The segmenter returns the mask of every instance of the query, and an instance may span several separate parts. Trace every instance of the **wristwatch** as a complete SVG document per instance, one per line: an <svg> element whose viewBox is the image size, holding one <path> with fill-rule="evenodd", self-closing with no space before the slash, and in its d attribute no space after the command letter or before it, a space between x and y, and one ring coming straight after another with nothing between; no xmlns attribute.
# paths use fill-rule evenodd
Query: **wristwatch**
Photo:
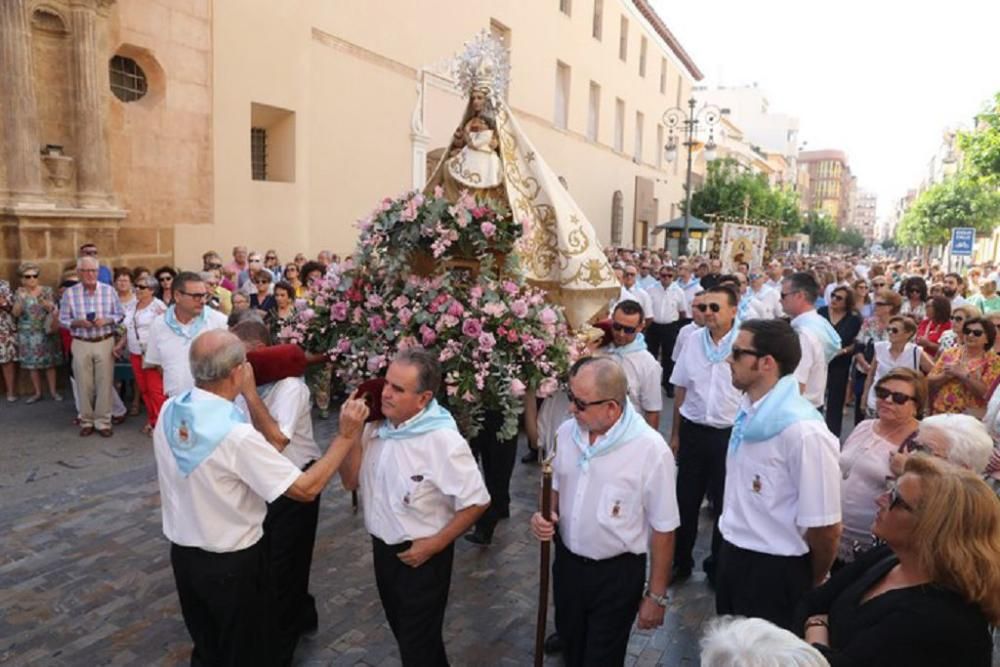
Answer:
<svg viewBox="0 0 1000 667"><path fill-rule="evenodd" d="M669 599L666 593L663 595L657 595L651 592L648 586L644 589L643 596L644 597L649 599L659 606L664 608L668 605Z"/></svg>

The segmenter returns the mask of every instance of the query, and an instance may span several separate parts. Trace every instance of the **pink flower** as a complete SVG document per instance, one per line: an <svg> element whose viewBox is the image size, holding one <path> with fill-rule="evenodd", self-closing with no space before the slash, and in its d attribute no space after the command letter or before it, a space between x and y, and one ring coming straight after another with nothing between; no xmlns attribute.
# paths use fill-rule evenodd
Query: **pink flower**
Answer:
<svg viewBox="0 0 1000 667"><path fill-rule="evenodd" d="M539 314L539 321L546 325L551 325L556 323L558 319L557 315L553 309L546 307Z"/></svg>
<svg viewBox="0 0 1000 667"><path fill-rule="evenodd" d="M526 390L526 386L524 384L520 379L515 378L511 381L510 388L511 394L516 397L520 397L524 395Z"/></svg>
<svg viewBox="0 0 1000 667"><path fill-rule="evenodd" d="M397 310L406 306L410 304L410 299L405 295L398 295L391 303L392 307Z"/></svg>
<svg viewBox="0 0 1000 667"><path fill-rule="evenodd" d="M470 391L466 391L463 395L462 398L465 402L470 403L475 402L476 398Z"/></svg>
<svg viewBox="0 0 1000 667"><path fill-rule="evenodd" d="M479 336L478 341L481 349L485 352L491 351L496 346L496 340L492 333L484 332Z"/></svg>
<svg viewBox="0 0 1000 667"><path fill-rule="evenodd" d="M307 308L299 313L299 320L303 322L308 322L315 318L315 311L311 308Z"/></svg>
<svg viewBox="0 0 1000 667"><path fill-rule="evenodd" d="M343 354L349 352L352 346L350 339L346 338L341 338L337 345L337 351Z"/></svg>
<svg viewBox="0 0 1000 667"><path fill-rule="evenodd" d="M344 321L347 319L348 311L348 305L344 302L336 302L331 308L331 319L335 321Z"/></svg>
<svg viewBox="0 0 1000 667"><path fill-rule="evenodd" d="M496 232L497 228L495 224L488 222L483 222L480 226L481 231L486 239L492 238Z"/></svg>
<svg viewBox="0 0 1000 667"><path fill-rule="evenodd" d="M510 295L515 295L519 293L519 289L518 285L511 281L508 280L503 282L502 287L505 292Z"/></svg>
<svg viewBox="0 0 1000 667"><path fill-rule="evenodd" d="M444 190L442 186L438 185L439 186L435 186L433 193L435 198L439 199L443 198L444 194Z"/></svg>
<svg viewBox="0 0 1000 667"><path fill-rule="evenodd" d="M507 309L506 305L503 302L497 301L495 302L491 302L483 305L482 310L485 314L494 317L501 317L506 313Z"/></svg>
<svg viewBox="0 0 1000 667"><path fill-rule="evenodd" d="M408 325L413 316L412 311L408 308L405 307L398 310L397 315L400 321L404 326Z"/></svg>
<svg viewBox="0 0 1000 667"><path fill-rule="evenodd" d="M545 398L553 394L558 388L558 382L555 378L547 377L541 382L537 391L537 396L540 398Z"/></svg>
<svg viewBox="0 0 1000 667"><path fill-rule="evenodd" d="M483 294L483 288L479 285L475 285L469 289L469 295L471 299L476 300L482 298Z"/></svg>
<svg viewBox="0 0 1000 667"><path fill-rule="evenodd" d="M419 331L421 335L421 341L424 347L430 347L437 341L437 333L425 324L421 326Z"/></svg>
<svg viewBox="0 0 1000 667"><path fill-rule="evenodd" d="M470 318L465 321L462 327L462 332L467 336L471 338L478 338L482 332L482 326L480 321L474 318Z"/></svg>
<svg viewBox="0 0 1000 667"><path fill-rule="evenodd" d="M369 318L369 327L372 332L377 332L381 330L385 327L385 321L380 315L374 315Z"/></svg>
<svg viewBox="0 0 1000 667"><path fill-rule="evenodd" d="M465 309L463 305L458 300L453 300L448 309L447 313L456 317L461 317L465 313Z"/></svg>
<svg viewBox="0 0 1000 667"><path fill-rule="evenodd" d="M367 362L367 368L370 372L375 373L382 369L385 365L385 355L376 355L369 358Z"/></svg>
<svg viewBox="0 0 1000 667"><path fill-rule="evenodd" d="M514 343L518 342L518 333L513 328L507 332L506 337L509 342Z"/></svg>
<svg viewBox="0 0 1000 667"><path fill-rule="evenodd" d="M523 318L527 316L529 309L527 302L522 299L518 299L511 303L510 308L511 312L518 318Z"/></svg>

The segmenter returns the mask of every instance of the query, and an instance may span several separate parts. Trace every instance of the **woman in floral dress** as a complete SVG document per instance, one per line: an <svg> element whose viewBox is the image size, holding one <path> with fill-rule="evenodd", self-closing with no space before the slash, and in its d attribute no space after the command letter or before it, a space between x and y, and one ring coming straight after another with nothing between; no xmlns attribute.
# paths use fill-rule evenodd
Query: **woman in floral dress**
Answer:
<svg viewBox="0 0 1000 667"><path fill-rule="evenodd" d="M19 268L22 286L16 291L12 313L17 320L18 352L21 367L29 370L34 393L26 402L30 404L42 399L41 371L44 370L50 394L55 401L63 400L56 387L56 367L63 362L62 352L58 334L58 311L51 288L39 285L39 266L33 263L24 263Z"/></svg>
<svg viewBox="0 0 1000 667"><path fill-rule="evenodd" d="M17 343L17 330L15 320L12 314L13 304L13 294L7 281L0 279L0 368L2 372L8 403L17 401L15 381L18 356Z"/></svg>

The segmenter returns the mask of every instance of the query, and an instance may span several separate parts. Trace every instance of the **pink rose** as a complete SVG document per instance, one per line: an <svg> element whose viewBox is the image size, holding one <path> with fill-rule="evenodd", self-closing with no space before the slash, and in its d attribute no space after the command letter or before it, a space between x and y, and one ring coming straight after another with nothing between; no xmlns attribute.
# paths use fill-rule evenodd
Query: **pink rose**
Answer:
<svg viewBox="0 0 1000 667"><path fill-rule="evenodd" d="M496 340L492 333L483 333L478 337L478 342L483 351L488 352L494 348L496 344Z"/></svg>
<svg viewBox="0 0 1000 667"><path fill-rule="evenodd" d="M526 387L520 379L515 378L511 381L510 388L511 394L516 397L520 397L524 395L526 391Z"/></svg>
<svg viewBox="0 0 1000 667"><path fill-rule="evenodd" d="M342 353L346 353L350 351L352 346L350 339L346 338L341 338L337 344L337 348L338 352Z"/></svg>
<svg viewBox="0 0 1000 667"><path fill-rule="evenodd" d="M344 302L336 302L331 308L331 319L338 321L344 321L347 319L348 311L348 305Z"/></svg>
<svg viewBox="0 0 1000 667"><path fill-rule="evenodd" d="M372 332L377 332L381 330L385 327L385 321L380 315L374 315L369 318L369 327Z"/></svg>
<svg viewBox="0 0 1000 667"><path fill-rule="evenodd" d="M465 309L461 302L454 300L450 305L448 309L448 314L457 317L461 317L465 313Z"/></svg>
<svg viewBox="0 0 1000 667"><path fill-rule="evenodd" d="M510 306L511 311L517 318L523 318L529 313L529 308L528 303L521 299L516 299Z"/></svg>
<svg viewBox="0 0 1000 667"><path fill-rule="evenodd" d="M480 285L476 285L471 287L469 291L469 295L471 299L476 300L482 298L483 294L483 289Z"/></svg>
<svg viewBox="0 0 1000 667"><path fill-rule="evenodd" d="M480 321L474 318L470 318L465 321L462 327L462 332L467 336L471 338L478 338L482 332L482 326Z"/></svg>
<svg viewBox="0 0 1000 667"><path fill-rule="evenodd" d="M376 355L369 358L367 362L367 368L370 372L375 373L382 369L385 364L385 355Z"/></svg>
<svg viewBox="0 0 1000 667"><path fill-rule="evenodd" d="M436 332L425 324L421 326L419 331L421 335L421 340L424 347L430 347L436 342L437 338Z"/></svg>
<svg viewBox="0 0 1000 667"><path fill-rule="evenodd" d="M553 309L546 307L539 314L539 321L546 325L551 325L556 323L558 319L557 315Z"/></svg>
<svg viewBox="0 0 1000 667"><path fill-rule="evenodd" d="M486 238L488 239L493 237L497 229L496 225L492 223L487 221L488 222L483 222L480 226L481 231Z"/></svg>
<svg viewBox="0 0 1000 667"><path fill-rule="evenodd" d="M519 288L517 284L508 280L503 282L502 289L508 294L513 296L519 293Z"/></svg>
<svg viewBox="0 0 1000 667"><path fill-rule="evenodd" d="M539 386L537 393L538 398L545 398L553 394L558 388L558 382L555 378L549 377L543 380Z"/></svg>
<svg viewBox="0 0 1000 667"><path fill-rule="evenodd" d="M408 308L404 307L398 310L397 315L400 321L404 326L408 325L413 316L412 311Z"/></svg>

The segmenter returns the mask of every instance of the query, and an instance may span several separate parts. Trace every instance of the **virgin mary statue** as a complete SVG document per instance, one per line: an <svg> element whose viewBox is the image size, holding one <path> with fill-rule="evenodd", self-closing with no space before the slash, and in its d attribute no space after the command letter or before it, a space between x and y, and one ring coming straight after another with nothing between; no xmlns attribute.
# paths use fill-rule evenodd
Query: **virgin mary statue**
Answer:
<svg viewBox="0 0 1000 667"><path fill-rule="evenodd" d="M523 131L501 95L507 88L510 68L507 50L496 38L484 31L466 45L464 51L453 61L453 76L468 101L462 120L453 136L451 144L432 173L426 189L429 194L439 185L453 202L465 191L482 201L502 201L523 226L524 238L519 246L520 263L528 282L547 291L550 300L564 307L568 323L575 331L603 314L609 302L620 293L620 288L590 222Z"/></svg>

